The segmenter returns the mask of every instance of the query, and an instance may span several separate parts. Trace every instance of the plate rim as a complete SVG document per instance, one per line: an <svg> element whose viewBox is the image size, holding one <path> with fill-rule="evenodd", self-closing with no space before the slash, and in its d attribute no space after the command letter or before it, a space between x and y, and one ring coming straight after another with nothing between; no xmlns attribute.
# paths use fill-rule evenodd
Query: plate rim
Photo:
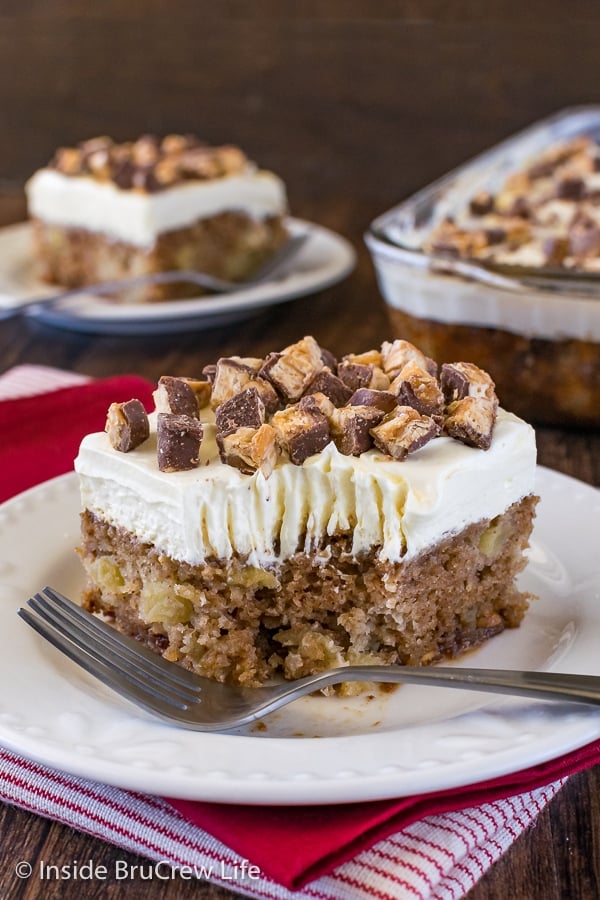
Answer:
<svg viewBox="0 0 600 900"><path fill-rule="evenodd" d="M564 753L582 746L600 736L600 716L583 707L581 713L567 713L565 717L574 723L576 736L558 729L557 740L550 746L545 743L534 752L529 748L525 764L515 756L515 748L500 753L500 759L486 758L476 779L466 778L464 763L428 774L425 790L422 782L411 773L412 790L398 789L397 773L380 771L363 776L345 770L334 777L302 777L302 770L286 778L255 778L212 771L193 776L193 787L185 774L165 776L164 772L101 760L100 772L93 757L78 756L71 748L40 746L37 736L11 732L2 718L0 722L0 742L9 749L45 765L63 770L72 775L112 784L121 788L190 799L226 803L294 805L310 805L324 802L337 804L384 799L453 788L512 773L560 756ZM1 504L0 513L30 507L43 499L44 491L73 492L77 484L76 473L70 472L33 487ZM554 489L570 491L576 486L600 502L600 490L573 477L538 466L544 480ZM275 736L266 739L273 752L282 751L298 762L311 739L292 740ZM195 732L200 742L207 739L217 747L225 741L235 741L240 751L252 745L263 748L265 739L249 735L203 735ZM340 759L352 745L369 743L365 735L321 737L316 746L333 746ZM397 730L377 734L378 741L388 744L399 738ZM502 704L497 705L492 702L485 714L503 718ZM152 733L162 727L153 721L147 724ZM525 704L539 712L541 704ZM168 742L168 731L161 735ZM358 785L352 778L358 776Z"/></svg>
<svg viewBox="0 0 600 900"><path fill-rule="evenodd" d="M55 327L88 333L137 334L164 333L166 328L171 331L188 329L192 325L196 327L214 327L210 322L232 321L250 316L271 306L296 300L325 290L348 277L356 267L357 251L349 239L323 225L288 215L285 220L292 233L306 233L334 247L339 258L330 267L330 271L322 271L323 265L303 273L291 272L282 279L239 291L234 294L142 305L131 304L131 314L84 316L68 310L37 308L27 312L28 318ZM0 252L3 237L22 242L31 231L31 221L26 221L0 227ZM53 287L35 279L34 296L53 292ZM6 296L24 300L33 295L28 293L16 298L5 285L2 293ZM32 267L35 262L23 250L23 261ZM0 253L0 275L4 264Z"/></svg>

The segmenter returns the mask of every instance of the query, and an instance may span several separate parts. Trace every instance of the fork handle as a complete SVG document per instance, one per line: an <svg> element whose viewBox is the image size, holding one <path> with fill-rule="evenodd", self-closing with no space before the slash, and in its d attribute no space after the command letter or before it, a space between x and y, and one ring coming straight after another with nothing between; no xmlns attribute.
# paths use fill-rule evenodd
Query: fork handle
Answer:
<svg viewBox="0 0 600 900"><path fill-rule="evenodd" d="M290 685L290 693L297 691L305 693L302 684L311 685L313 690L347 681L369 681L391 683L402 683L452 687L469 690L503 694L539 699L568 701L596 705L600 705L600 676L558 673L541 671L523 671L438 667L366 666L354 666L324 672L317 676L309 676Z"/></svg>

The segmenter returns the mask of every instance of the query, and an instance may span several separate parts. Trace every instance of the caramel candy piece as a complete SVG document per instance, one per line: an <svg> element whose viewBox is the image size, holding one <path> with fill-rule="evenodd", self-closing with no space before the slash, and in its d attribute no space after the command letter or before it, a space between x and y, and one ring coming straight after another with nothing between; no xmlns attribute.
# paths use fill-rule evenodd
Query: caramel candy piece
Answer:
<svg viewBox="0 0 600 900"><path fill-rule="evenodd" d="M330 440L329 424L327 418L320 410L315 402L314 408L303 408L299 405L291 406L274 414L271 423L275 429L283 446L288 451L291 462L297 465L301 464L310 456L323 450Z"/></svg>
<svg viewBox="0 0 600 900"><path fill-rule="evenodd" d="M491 401L497 405L494 382L489 374L472 363L464 362L457 362L449 364L442 364L440 376L441 386L447 405L468 396L475 397L482 397Z"/></svg>
<svg viewBox="0 0 600 900"><path fill-rule="evenodd" d="M217 408L215 417L217 428L222 432L230 432L242 427L259 428L265 421L265 406L256 387L250 387L232 397Z"/></svg>
<svg viewBox="0 0 600 900"><path fill-rule="evenodd" d="M159 413L157 417L157 441L158 463L160 471L167 472L172 472L192 469L198 467L200 445L203 434L203 429L199 420L193 416Z"/></svg>
<svg viewBox="0 0 600 900"><path fill-rule="evenodd" d="M284 349L281 353L270 354L258 374L269 380L286 402L295 402L302 396L306 389L323 367L322 351L315 339L308 336Z"/></svg>
<svg viewBox="0 0 600 900"><path fill-rule="evenodd" d="M57 150L53 161L54 167L58 169L61 173L68 175L79 175L83 171L84 155L80 149L71 147L64 147Z"/></svg>
<svg viewBox="0 0 600 900"><path fill-rule="evenodd" d="M390 386L390 390L396 393L399 405L412 407L422 414L434 417L443 416L445 403L444 396L436 379L420 366L415 360L411 360L404 367Z"/></svg>
<svg viewBox="0 0 600 900"><path fill-rule="evenodd" d="M379 423L385 414L383 410L374 405L353 405L334 410L331 420L331 432L338 450L345 455L357 456L373 447L373 439L370 430Z"/></svg>
<svg viewBox="0 0 600 900"><path fill-rule="evenodd" d="M440 434L440 427L431 417L420 415L413 407L401 406L384 418L382 422L371 430L375 445L386 454L399 461L404 460L408 454L412 453L421 448Z"/></svg>
<svg viewBox="0 0 600 900"><path fill-rule="evenodd" d="M451 437L477 449L488 450L491 444L496 417L496 406L494 401L481 396L467 396L450 404L445 421L445 431Z"/></svg>
<svg viewBox="0 0 600 900"><path fill-rule="evenodd" d="M329 367L324 367L315 377L310 383L305 392L304 396L317 393L323 394L330 399L334 406L342 406L348 402L352 392L350 388L336 375L333 373Z"/></svg>
<svg viewBox="0 0 600 900"><path fill-rule="evenodd" d="M121 452L130 452L149 438L149 423L147 414L142 402L134 398L124 403L112 403L109 407L105 429L113 448Z"/></svg>
<svg viewBox="0 0 600 900"><path fill-rule="evenodd" d="M215 367L207 367L203 370L203 374L212 379L211 405L214 410L221 404L245 388L250 381L254 378L256 373L255 369L243 362L238 358L220 358Z"/></svg>
<svg viewBox="0 0 600 900"><path fill-rule="evenodd" d="M197 393L193 389L191 379L169 376L160 376L158 386L153 395L157 412L191 416L197 418L199 414L199 402Z"/></svg>
<svg viewBox="0 0 600 900"><path fill-rule="evenodd" d="M298 404L298 408L304 410L320 412L329 420L330 420L336 408L334 404L328 396L321 392L308 394L301 398Z"/></svg>
<svg viewBox="0 0 600 900"><path fill-rule="evenodd" d="M379 390L375 390L368 388L360 388L353 393L348 402L350 406L364 406L375 407L381 410L385 413L391 412L398 403L396 396L391 391Z"/></svg>
<svg viewBox="0 0 600 900"><path fill-rule="evenodd" d="M423 369L431 375L435 377L437 374L437 364L408 341L401 339L397 339L392 342L383 342L381 352L384 372L392 379L396 377L406 365L409 361L414 361Z"/></svg>
<svg viewBox="0 0 600 900"><path fill-rule="evenodd" d="M338 366L338 377L354 392L362 388L374 390L387 390L389 387L390 380L380 367L371 363L361 363L345 358Z"/></svg>
<svg viewBox="0 0 600 900"><path fill-rule="evenodd" d="M575 220L569 230L569 239L570 253L574 256L578 258L596 255L600 249L600 229L593 219L582 215Z"/></svg>
<svg viewBox="0 0 600 900"><path fill-rule="evenodd" d="M237 468L245 474L252 474L259 469L265 478L269 478L281 454L281 449L276 430L270 425L266 423L257 428L245 426L230 432L218 435L217 440L221 461Z"/></svg>
<svg viewBox="0 0 600 900"><path fill-rule="evenodd" d="M569 242L567 238L557 237L549 237L544 240L542 246L542 250L544 254L546 264L550 266L558 266L562 265L565 259L569 254Z"/></svg>
<svg viewBox="0 0 600 900"><path fill-rule="evenodd" d="M469 205L470 212L475 216L483 216L491 212L494 207L494 196L488 192L482 191L473 197L470 202Z"/></svg>

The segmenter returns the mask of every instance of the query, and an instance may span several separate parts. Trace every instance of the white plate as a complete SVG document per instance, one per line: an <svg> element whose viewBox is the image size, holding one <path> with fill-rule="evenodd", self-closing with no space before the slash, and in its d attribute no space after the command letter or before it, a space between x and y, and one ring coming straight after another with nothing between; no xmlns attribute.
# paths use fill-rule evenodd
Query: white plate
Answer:
<svg viewBox="0 0 600 900"><path fill-rule="evenodd" d="M250 317L265 307L313 294L334 284L346 277L354 267L356 258L354 249L346 239L324 227L291 217L285 222L292 233L308 233L308 240L286 270L275 280L225 296L211 296L149 304L115 305L85 295L69 301L67 306L55 309L39 307L28 314L47 324L79 332L128 335L173 333L211 327ZM31 226L26 223L0 229L0 306L14 306L15 301L45 296L56 292L56 288L36 279L32 250Z"/></svg>
<svg viewBox="0 0 600 900"><path fill-rule="evenodd" d="M590 708L503 698L452 689L407 686L373 699L307 698L264 720L265 730L250 727L238 733L201 735L157 722L98 683L45 642L15 614L25 598L47 583L74 597L83 581L73 548L78 540L78 493L75 475L66 475L28 491L0 507L0 600L4 633L0 658L0 744L28 757L78 775L140 791L211 801L284 804L334 803L392 797L449 788L508 773L560 755L600 736L600 713ZM494 667L550 669L600 675L600 561L597 548L600 529L600 491L546 469L539 469L538 490L542 497L523 586L538 595L520 629L503 633L469 656L465 664Z"/></svg>

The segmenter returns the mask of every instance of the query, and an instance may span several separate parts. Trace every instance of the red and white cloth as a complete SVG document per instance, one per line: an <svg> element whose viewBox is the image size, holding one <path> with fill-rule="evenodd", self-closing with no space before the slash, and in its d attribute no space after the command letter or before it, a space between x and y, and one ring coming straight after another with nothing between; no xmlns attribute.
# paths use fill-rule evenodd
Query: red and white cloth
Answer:
<svg viewBox="0 0 600 900"><path fill-rule="evenodd" d="M187 868L188 877L202 878L249 896L266 898L332 900L403 898L459 900L530 824L561 787L569 775L600 761L600 740L566 756L522 772L463 788L389 801L295 808L234 806L147 796L73 777L0 749L0 800L59 821L153 861L163 867ZM70 469L82 434L103 428L108 403L138 397L150 408L152 385L132 375L98 381L43 367L21 366L0 377L0 500Z"/></svg>

